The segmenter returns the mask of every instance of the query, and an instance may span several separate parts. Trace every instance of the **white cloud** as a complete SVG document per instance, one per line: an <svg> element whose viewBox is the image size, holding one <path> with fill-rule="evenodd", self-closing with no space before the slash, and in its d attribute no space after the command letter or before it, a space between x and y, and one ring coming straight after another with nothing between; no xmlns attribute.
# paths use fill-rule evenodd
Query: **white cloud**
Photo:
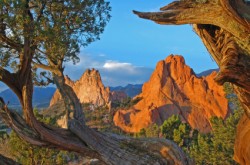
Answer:
<svg viewBox="0 0 250 165"><path fill-rule="evenodd" d="M112 70L121 69L130 71L134 70L134 66L130 63L123 63L112 61L108 61L104 63L103 68L105 69Z"/></svg>
<svg viewBox="0 0 250 165"><path fill-rule="evenodd" d="M102 53L98 55L100 56L98 57L105 57L106 55Z"/></svg>
<svg viewBox="0 0 250 165"><path fill-rule="evenodd" d="M103 69L100 70L101 76L102 74L102 79L105 85L110 86L117 86L119 85L124 86L128 84L141 84L148 80L153 71L153 69L144 67L141 67L135 66L130 63L111 61L106 61L103 66Z"/></svg>
<svg viewBox="0 0 250 165"><path fill-rule="evenodd" d="M141 84L148 80L153 70L153 69L150 68L134 66L133 64L125 62L114 61L110 60L106 60L107 56L100 56L100 54L95 55L91 55L86 53L80 56L80 60L82 60L76 65L66 65L65 72L65 74L69 75L70 78L74 80L78 80L85 71L86 69L90 69L94 68L100 71L101 77L103 82L105 86L117 86L121 85L123 86L129 84Z"/></svg>
<svg viewBox="0 0 250 165"><path fill-rule="evenodd" d="M111 61L107 62L103 65L104 68L109 69L113 69L124 68L125 69L130 68L133 66L129 63L122 63Z"/></svg>
<svg viewBox="0 0 250 165"><path fill-rule="evenodd" d="M113 61L109 60L111 61L107 61L103 64L103 68L101 68L107 72L110 72L114 74L120 74L125 75L123 74L127 75L125 74L136 75L143 74L145 74L141 71L147 68L143 67L135 66L134 65L130 63L122 62Z"/></svg>

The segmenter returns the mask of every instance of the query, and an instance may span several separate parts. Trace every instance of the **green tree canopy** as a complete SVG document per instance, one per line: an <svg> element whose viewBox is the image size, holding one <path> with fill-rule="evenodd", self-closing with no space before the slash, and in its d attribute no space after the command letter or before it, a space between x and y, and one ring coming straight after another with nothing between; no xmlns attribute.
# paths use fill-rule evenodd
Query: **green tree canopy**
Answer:
<svg viewBox="0 0 250 165"><path fill-rule="evenodd" d="M74 63L80 61L78 56L81 46L86 46L92 42L99 39L101 34L110 18L110 9L109 2L105 2L104 0L83 0L67 0L63 1L45 0L26 0L4 0L0 2L0 37L1 41L0 48L0 65L3 67L12 67L14 71L18 71L26 65L24 58L28 52L34 65L53 72L57 68L62 69L63 61L73 61Z"/></svg>
<svg viewBox="0 0 250 165"><path fill-rule="evenodd" d="M164 136L168 139L172 139L174 134L174 130L177 129L178 129L178 128L181 124L181 120L179 116L177 115L173 115L166 120L164 122L161 126L161 131Z"/></svg>

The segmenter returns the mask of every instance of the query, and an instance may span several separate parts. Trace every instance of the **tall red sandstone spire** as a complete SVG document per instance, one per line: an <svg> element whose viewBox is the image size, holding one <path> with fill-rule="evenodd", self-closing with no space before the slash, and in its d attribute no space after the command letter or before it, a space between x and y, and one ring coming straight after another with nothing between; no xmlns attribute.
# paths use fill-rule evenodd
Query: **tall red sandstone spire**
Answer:
<svg viewBox="0 0 250 165"><path fill-rule="evenodd" d="M213 80L217 73L213 73L205 77L198 78L190 67L186 65L183 56L171 55L158 63L155 70L151 76L150 80L143 85L142 92L139 96L143 99L135 105L131 110L119 110L114 117L114 124L127 132L137 132L153 123L162 124L166 119L174 114L179 114L184 122L188 122L192 127L204 132L208 132L211 128L209 120L212 116L216 116L225 118L229 112L228 102L224 95L223 87L217 85Z"/></svg>

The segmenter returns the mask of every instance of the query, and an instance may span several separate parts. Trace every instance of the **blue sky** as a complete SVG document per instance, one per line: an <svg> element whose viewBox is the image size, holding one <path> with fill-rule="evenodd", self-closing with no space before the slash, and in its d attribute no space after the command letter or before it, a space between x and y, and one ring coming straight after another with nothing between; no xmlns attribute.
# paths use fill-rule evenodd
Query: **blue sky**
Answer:
<svg viewBox="0 0 250 165"><path fill-rule="evenodd" d="M165 59L170 54L176 54L183 55L187 64L193 68L196 73L198 73L208 69L217 68L216 62L213 62L209 54L199 38L193 31L191 25L171 26L163 25L159 25L151 21L141 19L132 13L132 10L145 11L155 11L173 1L171 0L110 0L112 11L111 13L112 17L105 30L101 36L101 40L95 42L83 49L80 54L81 62L74 66L70 63L67 64L65 72L74 80L80 79L80 77L87 68L96 68L100 71L104 84L108 86L113 86L130 84L142 83L148 80L158 61ZM0 84L0 90L3 89L2 84Z"/></svg>
<svg viewBox="0 0 250 165"><path fill-rule="evenodd" d="M93 43L86 48L82 49L81 56L81 62L76 66L68 65L68 69L66 69L66 73L70 73L73 79L78 79L86 68L99 68L104 84L110 86L125 85L129 83L142 83L148 80L158 61L166 58L170 54L177 54L185 56L186 63L192 67L196 73L198 73L208 69L217 68L216 62L213 62L209 54L199 38L193 30L191 25L171 26L163 25L159 25L151 21L141 19L132 13L132 10L145 11L158 11L160 7L162 7L171 2L171 0L110 0L112 8L112 17L104 32L101 36L101 40ZM104 66L110 66L108 68Z"/></svg>

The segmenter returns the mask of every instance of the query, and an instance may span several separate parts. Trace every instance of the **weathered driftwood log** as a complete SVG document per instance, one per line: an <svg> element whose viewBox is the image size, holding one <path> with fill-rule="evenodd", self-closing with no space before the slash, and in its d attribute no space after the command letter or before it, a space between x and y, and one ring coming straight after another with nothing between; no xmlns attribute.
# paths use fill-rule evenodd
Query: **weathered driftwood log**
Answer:
<svg viewBox="0 0 250 165"><path fill-rule="evenodd" d="M244 120L250 120L250 6L249 2L241 0L184 0L180 1L176 1L162 8L160 12L140 12L134 11L139 17L155 21L156 23L165 25L170 24L180 25L181 24L193 24L194 29L198 35L199 35L207 49L210 53L220 68L220 70L215 80L221 85L225 82L229 82L234 85L234 89L248 117L249 118ZM235 149L236 156L235 157L238 162L242 164L250 164L249 160L250 154L250 147L247 149L243 142L239 143L237 140L242 139L250 138L250 133L249 129L243 129L249 132L242 132L238 130ZM242 129L243 125L238 127Z"/></svg>

